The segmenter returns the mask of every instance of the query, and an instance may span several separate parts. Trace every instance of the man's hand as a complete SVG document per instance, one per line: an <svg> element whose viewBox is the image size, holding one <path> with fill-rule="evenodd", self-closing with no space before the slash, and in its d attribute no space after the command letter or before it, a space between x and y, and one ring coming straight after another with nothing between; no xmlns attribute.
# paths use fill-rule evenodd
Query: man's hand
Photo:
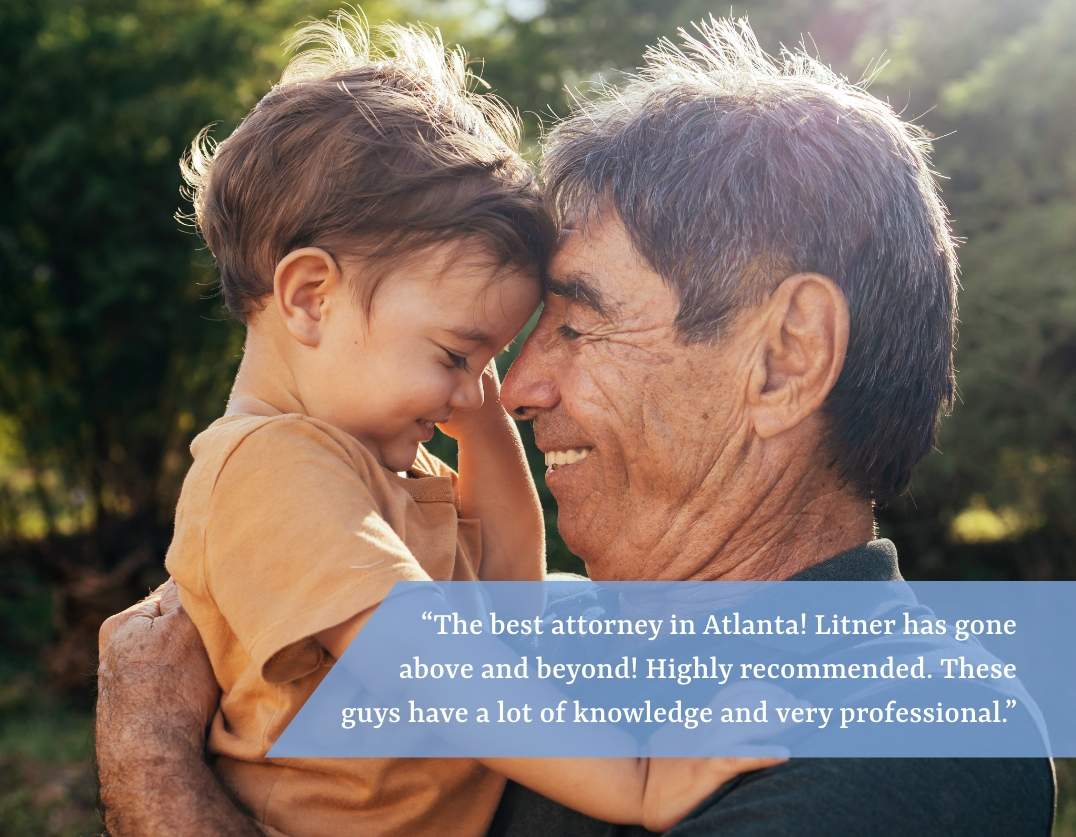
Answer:
<svg viewBox="0 0 1076 837"><path fill-rule="evenodd" d="M255 837L256 831L228 798L204 761L205 730L215 711L220 695L201 637L180 604L175 583L170 579L147 599L106 620L100 631L96 736L96 754L101 795L107 825L113 837L211 834L232 837Z"/></svg>
<svg viewBox="0 0 1076 837"><path fill-rule="evenodd" d="M167 713L177 734L199 753L203 749L205 731L217 707L220 693L200 636L179 601L177 584L171 578L146 599L111 617L102 624L99 636L98 752L109 743L100 740L102 731L116 733L108 728L114 718L122 720L126 728L156 721Z"/></svg>

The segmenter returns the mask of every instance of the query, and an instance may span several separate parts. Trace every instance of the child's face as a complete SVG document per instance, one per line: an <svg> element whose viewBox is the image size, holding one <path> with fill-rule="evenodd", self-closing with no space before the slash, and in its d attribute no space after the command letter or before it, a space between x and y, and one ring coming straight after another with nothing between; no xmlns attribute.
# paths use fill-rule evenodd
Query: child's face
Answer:
<svg viewBox="0 0 1076 837"><path fill-rule="evenodd" d="M333 327L326 330L314 387L304 387L303 401L310 414L354 435L391 471L404 471L412 466L419 444L433 438L433 424L446 422L456 410L476 410L483 404L482 372L491 359L517 335L541 301L536 277L507 268L500 276L480 248L452 245L435 248L426 256L391 272L377 289L368 318L349 287L348 305L337 304ZM361 281L361 276L350 275L362 267L344 268L351 281Z"/></svg>

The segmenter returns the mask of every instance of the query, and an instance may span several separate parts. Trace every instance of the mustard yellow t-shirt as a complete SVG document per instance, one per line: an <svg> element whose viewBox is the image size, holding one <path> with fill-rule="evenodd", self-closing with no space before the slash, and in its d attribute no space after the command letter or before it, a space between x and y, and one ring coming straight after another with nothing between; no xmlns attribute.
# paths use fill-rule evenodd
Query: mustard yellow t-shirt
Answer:
<svg viewBox="0 0 1076 837"><path fill-rule="evenodd" d="M266 834L306 837L405 835L483 835L488 828L504 785L504 778L469 759L264 759L265 755L331 667L334 659L312 637L379 603L398 580L475 580L480 562L480 522L460 519L457 477L449 467L421 448L409 479L384 469L356 439L328 424L296 414L271 417L231 416L218 420L193 441L194 463L184 482L166 566L179 585L181 602L199 629L223 695L207 741L218 774Z"/></svg>

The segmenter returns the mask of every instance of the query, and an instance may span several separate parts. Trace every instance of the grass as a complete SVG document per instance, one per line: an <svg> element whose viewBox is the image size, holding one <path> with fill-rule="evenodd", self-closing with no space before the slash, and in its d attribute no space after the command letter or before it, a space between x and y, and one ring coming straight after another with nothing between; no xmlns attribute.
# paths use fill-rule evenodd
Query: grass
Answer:
<svg viewBox="0 0 1076 837"><path fill-rule="evenodd" d="M96 787L91 764L92 750L92 714L69 710L45 700L27 712L0 717L0 833L6 837L88 837L103 833L103 826L96 809Z"/></svg>
<svg viewBox="0 0 1076 837"><path fill-rule="evenodd" d="M1053 832L1053 837L1076 837L1076 759L1055 759L1058 791L1057 810Z"/></svg>

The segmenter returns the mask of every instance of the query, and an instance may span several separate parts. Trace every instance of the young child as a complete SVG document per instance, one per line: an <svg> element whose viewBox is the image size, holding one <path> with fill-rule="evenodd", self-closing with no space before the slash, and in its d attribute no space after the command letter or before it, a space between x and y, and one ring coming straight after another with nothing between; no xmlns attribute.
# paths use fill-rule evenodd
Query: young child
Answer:
<svg viewBox="0 0 1076 837"><path fill-rule="evenodd" d="M470 94L464 57L421 30L388 27L386 53L371 50L363 24L342 15L337 24L311 24L299 36L321 44L298 55L277 85L228 139L215 147L200 134L185 165L199 226L218 263L227 306L248 327L244 354L226 414L195 439L167 561L184 605L200 631L223 694L207 743L220 777L265 833L290 835L485 834L508 776L560 802L602 819L667 828L730 776L775 760L658 760L264 759L265 754L395 582L403 580L541 580L545 556L541 512L516 429L501 405L491 360L521 329L540 301L538 269L556 237L531 173L516 152L517 124L509 111L491 98ZM436 424L459 441L459 476L423 449Z"/></svg>

